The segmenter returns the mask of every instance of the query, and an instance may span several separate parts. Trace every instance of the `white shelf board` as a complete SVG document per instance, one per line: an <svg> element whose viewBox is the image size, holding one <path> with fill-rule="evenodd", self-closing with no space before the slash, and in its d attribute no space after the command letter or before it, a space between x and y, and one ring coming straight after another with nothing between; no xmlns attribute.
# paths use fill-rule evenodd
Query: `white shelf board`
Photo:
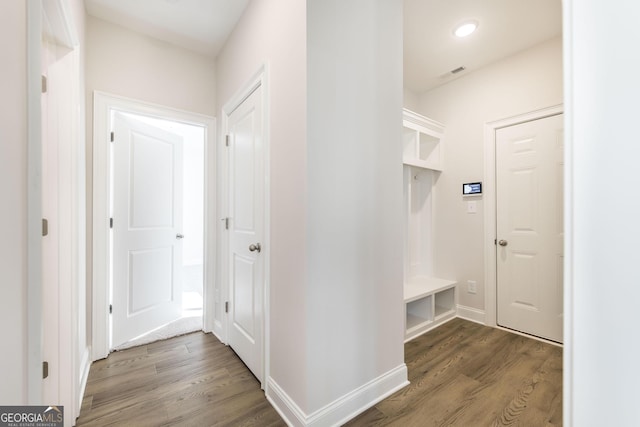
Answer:
<svg viewBox="0 0 640 427"><path fill-rule="evenodd" d="M429 162L419 159L407 157L403 157L403 164L421 168L425 169L438 171L442 171L442 167L440 166L434 165L433 163Z"/></svg>
<svg viewBox="0 0 640 427"><path fill-rule="evenodd" d="M420 328L432 323L432 320L419 316L407 313L406 328L407 332Z"/></svg>
<svg viewBox="0 0 640 427"><path fill-rule="evenodd" d="M451 314L455 314L455 310L452 308L435 305L435 312L434 319L438 320L439 319Z"/></svg>
<svg viewBox="0 0 640 427"><path fill-rule="evenodd" d="M421 276L412 277L407 280L404 285L404 299L405 303L413 301L442 290L455 286L457 282L453 280L443 279L433 277Z"/></svg>

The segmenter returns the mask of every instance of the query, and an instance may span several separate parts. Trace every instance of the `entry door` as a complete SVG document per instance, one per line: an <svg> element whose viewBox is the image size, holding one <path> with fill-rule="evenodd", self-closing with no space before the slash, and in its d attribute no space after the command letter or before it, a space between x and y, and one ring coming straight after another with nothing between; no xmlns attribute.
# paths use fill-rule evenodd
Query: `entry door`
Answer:
<svg viewBox="0 0 640 427"><path fill-rule="evenodd" d="M263 249L264 225L264 151L262 109L262 87L258 88L232 112L228 120L229 138L229 213L230 217L229 256L229 275L230 279L229 300L229 344L262 383L263 375L264 262Z"/></svg>
<svg viewBox="0 0 640 427"><path fill-rule="evenodd" d="M497 323L502 326L562 343L563 311L563 117L561 114L500 129L496 132L497 272Z"/></svg>
<svg viewBox="0 0 640 427"><path fill-rule="evenodd" d="M182 219L182 138L116 112L113 123L114 134L113 151L113 287L112 348L181 317Z"/></svg>

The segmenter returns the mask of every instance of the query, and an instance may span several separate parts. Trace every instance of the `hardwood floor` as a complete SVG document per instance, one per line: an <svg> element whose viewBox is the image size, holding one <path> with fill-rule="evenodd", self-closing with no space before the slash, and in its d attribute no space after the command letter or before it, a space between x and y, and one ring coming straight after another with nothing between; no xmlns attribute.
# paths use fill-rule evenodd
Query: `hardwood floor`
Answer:
<svg viewBox="0 0 640 427"><path fill-rule="evenodd" d="M77 426L212 426L285 426L284 422L266 399L257 380L229 347L224 346L212 335L199 332L113 353L106 359L95 362L91 368L80 415Z"/></svg>
<svg viewBox="0 0 640 427"><path fill-rule="evenodd" d="M405 345L405 356L411 384L368 410L350 422L346 426L462 426L466 427L503 426L562 426L562 348L459 319L455 319ZM78 426L175 426L282 426L286 425L267 401L256 380L231 349L223 345L212 335L195 333L118 352L92 365Z"/></svg>
<svg viewBox="0 0 640 427"><path fill-rule="evenodd" d="M480 325L460 319L454 319L405 345L405 358L408 368L410 385L371 408L347 424L347 426L471 426L475 427L492 426L517 426L530 427L562 425L562 348L500 330Z"/></svg>

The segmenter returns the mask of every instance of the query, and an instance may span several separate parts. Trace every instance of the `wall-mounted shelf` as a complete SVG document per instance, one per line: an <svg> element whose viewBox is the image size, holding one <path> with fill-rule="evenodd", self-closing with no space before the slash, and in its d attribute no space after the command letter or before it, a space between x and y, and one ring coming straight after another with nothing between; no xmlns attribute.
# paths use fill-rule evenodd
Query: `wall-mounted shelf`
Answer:
<svg viewBox="0 0 640 427"><path fill-rule="evenodd" d="M403 109L403 163L411 166L438 171L442 171L444 162L443 155L442 141L444 129L442 124L406 109Z"/></svg>

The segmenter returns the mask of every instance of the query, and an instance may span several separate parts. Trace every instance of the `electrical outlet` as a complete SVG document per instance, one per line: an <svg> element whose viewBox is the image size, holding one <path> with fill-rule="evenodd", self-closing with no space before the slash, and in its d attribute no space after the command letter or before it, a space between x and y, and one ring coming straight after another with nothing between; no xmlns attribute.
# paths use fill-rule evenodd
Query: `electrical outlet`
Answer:
<svg viewBox="0 0 640 427"><path fill-rule="evenodd" d="M476 281L470 280L468 280L467 283L467 292L471 294L476 294L477 292L477 285Z"/></svg>

